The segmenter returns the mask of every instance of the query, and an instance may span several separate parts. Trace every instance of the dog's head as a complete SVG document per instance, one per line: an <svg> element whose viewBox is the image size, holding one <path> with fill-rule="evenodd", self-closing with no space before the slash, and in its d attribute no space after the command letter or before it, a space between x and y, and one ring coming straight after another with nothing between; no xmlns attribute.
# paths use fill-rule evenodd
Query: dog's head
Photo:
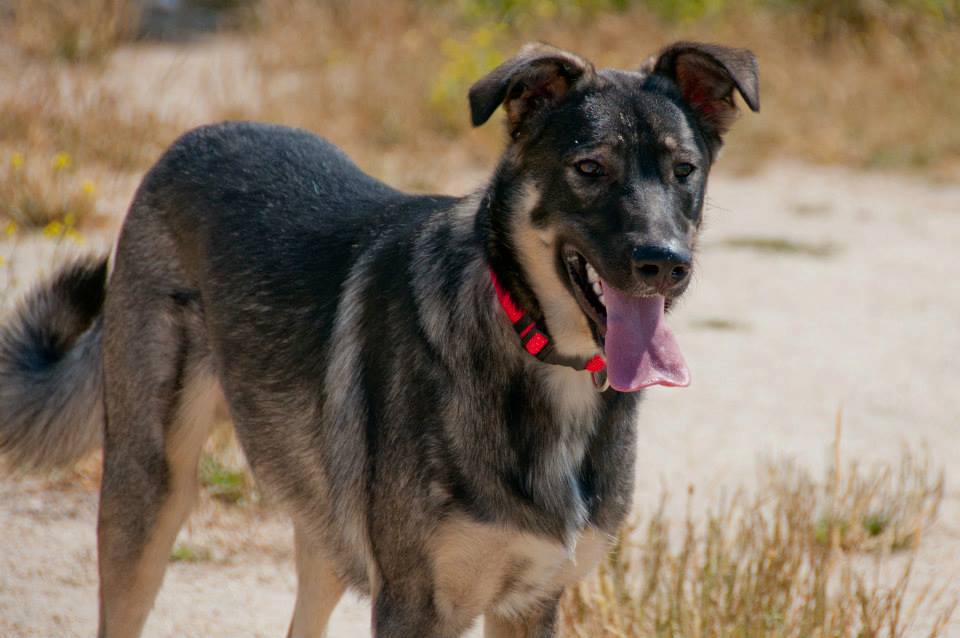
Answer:
<svg viewBox="0 0 960 638"><path fill-rule="evenodd" d="M661 315L689 284L697 235L701 222L707 176L725 135L738 113L733 94L737 91L752 111L759 109L757 61L750 51L706 44L683 42L670 45L636 71L596 70L590 62L574 54L545 45L529 45L471 87L469 96L473 125L484 124L500 105L504 106L510 142L496 180L509 220L499 220L506 257L520 269L519 285L529 286L530 300L542 314L557 346L564 354L586 356L605 346L613 386L628 391L653 383L686 384L685 367Z"/></svg>

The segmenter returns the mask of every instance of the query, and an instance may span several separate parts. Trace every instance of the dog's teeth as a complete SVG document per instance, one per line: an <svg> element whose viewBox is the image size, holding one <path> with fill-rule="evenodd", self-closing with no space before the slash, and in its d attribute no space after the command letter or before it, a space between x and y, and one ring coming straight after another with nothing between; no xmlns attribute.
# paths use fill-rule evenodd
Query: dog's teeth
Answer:
<svg viewBox="0 0 960 638"><path fill-rule="evenodd" d="M593 290L597 297L602 299L603 294L602 287L601 283L598 281L594 281L592 286Z"/></svg>
<svg viewBox="0 0 960 638"><path fill-rule="evenodd" d="M593 284L597 283L599 280L599 276L595 269L588 262L586 265L586 270L588 281Z"/></svg>

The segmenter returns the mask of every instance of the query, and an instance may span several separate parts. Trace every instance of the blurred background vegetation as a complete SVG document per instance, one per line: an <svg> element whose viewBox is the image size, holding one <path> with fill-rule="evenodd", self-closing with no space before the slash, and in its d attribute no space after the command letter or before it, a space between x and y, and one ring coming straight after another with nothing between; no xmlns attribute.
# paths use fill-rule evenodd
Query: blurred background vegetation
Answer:
<svg viewBox="0 0 960 638"><path fill-rule="evenodd" d="M503 142L500 126L470 130L465 95L470 84L528 40L543 40L579 52L602 66L634 67L667 42L681 38L723 42L754 49L761 62L763 110L759 116L744 117L730 137L723 170L751 171L771 160L792 160L914 172L936 180L956 180L960 169L960 0L455 0L407 0L385 3L368 0L79 0L0 0L0 155L5 159L0 174L5 193L21 184L30 191L4 197L0 218L40 225L62 214L64 203L95 177L138 176L183 129L211 120L249 118L301 126L332 138L375 174L411 189L467 190L495 158ZM37 180L59 153L72 157L73 184L60 170L45 199ZM123 206L132 189L125 184L109 207ZM147 81L158 75L168 76L161 90ZM205 51L219 60L215 66L204 60ZM30 199L29 213L18 203Z"/></svg>

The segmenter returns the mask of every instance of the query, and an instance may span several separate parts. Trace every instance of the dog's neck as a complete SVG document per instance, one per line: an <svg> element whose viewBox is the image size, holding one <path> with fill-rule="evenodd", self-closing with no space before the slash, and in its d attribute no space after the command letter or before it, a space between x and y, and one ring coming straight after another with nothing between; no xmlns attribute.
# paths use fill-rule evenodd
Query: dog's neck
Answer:
<svg viewBox="0 0 960 638"><path fill-rule="evenodd" d="M488 263L503 287L514 301L535 321L542 321L543 313L537 298L526 278L515 251L511 227L511 219L515 212L516 187L510 184L508 163L505 159L500 164L494 174L480 202L475 221L475 231Z"/></svg>

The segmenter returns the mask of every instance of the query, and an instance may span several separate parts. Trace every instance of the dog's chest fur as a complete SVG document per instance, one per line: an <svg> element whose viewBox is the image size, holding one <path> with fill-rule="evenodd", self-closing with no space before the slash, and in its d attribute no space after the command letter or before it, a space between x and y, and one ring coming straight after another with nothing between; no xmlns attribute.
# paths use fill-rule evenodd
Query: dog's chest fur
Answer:
<svg viewBox="0 0 960 638"><path fill-rule="evenodd" d="M588 441L594 427L600 398L587 373L558 366L541 367L537 370L553 414L553 426L558 431L552 445L531 467L530 485L556 490L563 486L575 492L567 512L568 531L564 541L501 524L482 523L462 515L450 517L439 526L428 544L433 568L438 608L452 620L472 617L486 609L505 617L518 617L580 579L596 565L610 547L610 535L588 523L588 509L576 486Z"/></svg>
<svg viewBox="0 0 960 638"><path fill-rule="evenodd" d="M552 485L570 485L577 492L573 500L576 504L576 510L570 513L569 522L576 529L583 525L587 515L586 506L578 489L578 477L587 446L595 428L600 399L588 372L557 366L550 366L539 371L553 415L553 427L558 431L552 446L542 450L540 467L536 468L543 480Z"/></svg>
<svg viewBox="0 0 960 638"><path fill-rule="evenodd" d="M455 518L442 524L431 539L430 548L436 591L436 601L439 611L452 621L471 618L489 609L500 616L518 617L556 594L564 587L576 582L593 568L610 548L610 537L595 528L588 528L579 533L569 548L544 537L490 524L478 523L462 518Z"/></svg>

